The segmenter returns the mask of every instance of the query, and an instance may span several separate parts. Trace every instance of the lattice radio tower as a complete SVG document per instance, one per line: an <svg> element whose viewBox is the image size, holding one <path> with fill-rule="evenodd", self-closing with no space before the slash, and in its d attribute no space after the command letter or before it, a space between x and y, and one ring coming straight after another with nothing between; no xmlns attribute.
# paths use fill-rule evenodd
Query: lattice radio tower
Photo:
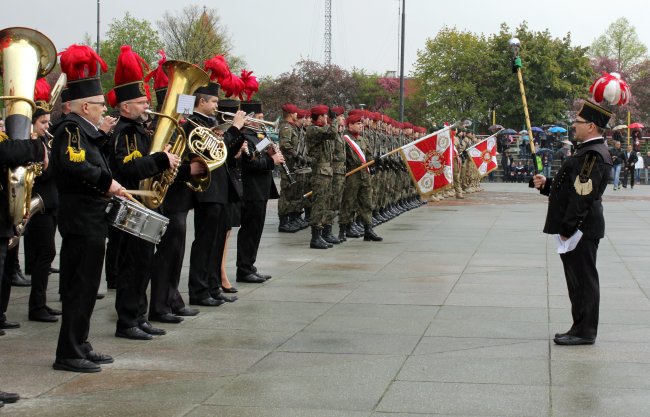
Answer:
<svg viewBox="0 0 650 417"><path fill-rule="evenodd" d="M332 15L331 10L331 0L325 0L325 31L324 35L325 51L325 65L331 65L331 41L332 37L331 26L331 19Z"/></svg>

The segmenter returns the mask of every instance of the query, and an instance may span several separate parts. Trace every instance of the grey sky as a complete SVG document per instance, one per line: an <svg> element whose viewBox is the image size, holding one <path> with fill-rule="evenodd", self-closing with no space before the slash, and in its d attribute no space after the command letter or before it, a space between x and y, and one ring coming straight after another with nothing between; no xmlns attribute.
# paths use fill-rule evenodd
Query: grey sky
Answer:
<svg viewBox="0 0 650 417"><path fill-rule="evenodd" d="M641 41L650 46L650 26L645 22L650 14L650 2L638 0L589 0L501 1L467 0L440 1L406 0L406 72L410 72L417 57L417 50L422 48L426 39L434 36L445 25L486 35L498 32L501 22L507 22L511 28L526 20L532 30L549 29L553 36L562 37L570 30L574 45L587 46L619 17L626 17L636 29ZM324 0L212 0L187 2L176 0L101 0L102 37L112 19L123 17L127 10L137 18L150 20L155 25L165 11L179 11L189 3L216 9L230 33L236 54L244 57L250 70L259 76L274 75L290 70L293 64L302 57L322 61L324 56ZM378 73L398 69L398 0L332 0L332 62L348 69L355 67ZM59 50L81 40L86 32L95 40L97 0L13 0L0 16L0 27L25 26L39 30L51 38Z"/></svg>

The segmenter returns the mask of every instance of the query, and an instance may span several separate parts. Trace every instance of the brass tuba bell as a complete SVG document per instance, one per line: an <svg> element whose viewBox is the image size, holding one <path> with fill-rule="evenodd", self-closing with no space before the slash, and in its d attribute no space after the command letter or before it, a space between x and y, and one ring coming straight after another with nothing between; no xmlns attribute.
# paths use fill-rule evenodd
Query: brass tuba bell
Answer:
<svg viewBox="0 0 650 417"><path fill-rule="evenodd" d="M56 63L56 50L49 38L35 30L22 27L12 27L0 30L0 45L4 45L0 53L0 63L2 70L4 93L0 98L6 101L7 115L5 122L6 135L13 140L30 140L32 127L32 115L36 107L33 98L35 85L37 78L47 75L54 67ZM19 225L30 214L31 194L34 178L42 173L42 163L21 166L8 170L8 193L9 214L15 226Z"/></svg>
<svg viewBox="0 0 650 417"><path fill-rule="evenodd" d="M148 111L148 113L160 116L151 142L150 154L162 151L170 142L175 132L178 134L170 152L182 158L187 144L187 138L183 129L179 127L179 114L176 109L179 95L191 95L197 88L209 84L209 77L207 73L195 65L180 60L169 60L162 65L169 79L168 89L160 113ZM177 170L169 170L150 178L140 181L140 190L153 191L155 196L143 196L143 204L152 209L159 207L162 203L169 188L173 183L177 175ZM206 167L206 174L192 179L192 185L197 188L207 187L210 182L210 173ZM203 162L207 168L207 163Z"/></svg>

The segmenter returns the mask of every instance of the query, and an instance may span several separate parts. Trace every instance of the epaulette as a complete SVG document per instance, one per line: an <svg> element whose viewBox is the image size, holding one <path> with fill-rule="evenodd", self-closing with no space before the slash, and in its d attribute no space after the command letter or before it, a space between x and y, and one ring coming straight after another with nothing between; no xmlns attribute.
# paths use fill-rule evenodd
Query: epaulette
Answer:
<svg viewBox="0 0 650 417"><path fill-rule="evenodd" d="M85 161L85 150L80 147L80 136L79 127L66 126L64 129L68 136L68 143L67 152L69 156L70 161L79 163Z"/></svg>
<svg viewBox="0 0 650 417"><path fill-rule="evenodd" d="M136 135L132 135L130 138L128 134L125 134L125 143L128 154L124 157L123 162L125 164L134 159L142 157L142 153L138 150L137 145Z"/></svg>
<svg viewBox="0 0 650 417"><path fill-rule="evenodd" d="M593 185L590 176L594 166L597 161L600 154L597 152L590 152L592 151L586 153L585 158L578 176L574 182L574 187L577 194L582 196L589 195L593 190Z"/></svg>

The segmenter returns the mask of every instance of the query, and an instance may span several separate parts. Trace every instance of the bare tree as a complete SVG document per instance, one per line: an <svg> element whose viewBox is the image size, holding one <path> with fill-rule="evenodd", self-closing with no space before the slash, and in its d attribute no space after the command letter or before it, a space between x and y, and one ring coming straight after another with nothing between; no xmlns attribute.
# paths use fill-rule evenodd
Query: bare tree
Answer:
<svg viewBox="0 0 650 417"><path fill-rule="evenodd" d="M167 11L157 23L166 52L171 59L178 59L200 64L205 60L219 54L225 55L233 71L243 66L243 59L232 55L232 45L226 28L220 24L220 18L215 9L201 8L195 4L186 7L180 12L174 15Z"/></svg>

